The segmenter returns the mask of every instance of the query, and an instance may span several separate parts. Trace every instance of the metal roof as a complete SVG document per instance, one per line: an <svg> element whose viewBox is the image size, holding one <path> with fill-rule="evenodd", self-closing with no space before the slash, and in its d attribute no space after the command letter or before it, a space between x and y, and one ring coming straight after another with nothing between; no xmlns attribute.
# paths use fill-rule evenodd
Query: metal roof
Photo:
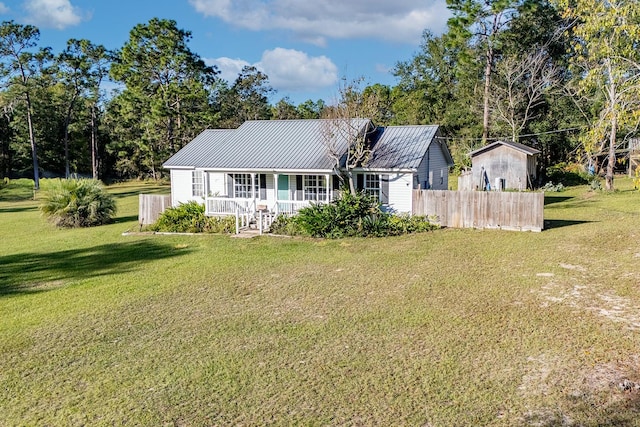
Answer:
<svg viewBox="0 0 640 427"><path fill-rule="evenodd" d="M206 129L162 165L167 168L178 167L200 168L208 159L217 155L217 153L224 149L224 141L236 130L232 129Z"/></svg>
<svg viewBox="0 0 640 427"><path fill-rule="evenodd" d="M413 126L391 126L378 128L378 133L377 140L374 145L374 150L372 158L367 165L367 168L374 169L413 169L418 168L430 145L434 140L437 134L439 126L435 125L417 125ZM453 163L450 155L447 149L443 146L445 156L450 163Z"/></svg>
<svg viewBox="0 0 640 427"><path fill-rule="evenodd" d="M330 120L257 120L244 122L240 127L234 130L205 130L163 165L168 168L197 168L227 170L319 170L328 171L334 167L334 162L328 154L326 132L334 132L339 124ZM438 131L438 126L392 126L377 129L371 136L373 140L374 155L366 167L372 169L414 169L418 167ZM363 133L371 128L373 123L368 119L352 119L349 125ZM346 151L346 138L338 136L336 145L341 151ZM449 161L451 157L445 145L441 145Z"/></svg>
<svg viewBox="0 0 640 427"><path fill-rule="evenodd" d="M528 155L533 155L538 154L541 152L538 150L520 143L509 141L497 141L473 151L469 155L472 157L477 155L481 153L492 149L497 146L502 145L515 149L524 153Z"/></svg>

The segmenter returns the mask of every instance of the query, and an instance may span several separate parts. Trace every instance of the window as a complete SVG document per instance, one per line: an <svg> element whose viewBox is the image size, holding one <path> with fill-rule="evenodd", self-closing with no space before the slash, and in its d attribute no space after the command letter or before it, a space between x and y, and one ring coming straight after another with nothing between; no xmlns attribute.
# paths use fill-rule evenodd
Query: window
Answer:
<svg viewBox="0 0 640 427"><path fill-rule="evenodd" d="M255 179L254 188L252 192L252 174L232 174L233 186L233 197L238 198L252 198L254 194L258 197L260 188L260 179L261 175L257 175Z"/></svg>
<svg viewBox="0 0 640 427"><path fill-rule="evenodd" d="M204 175L202 171L192 171L192 196L197 197L204 197Z"/></svg>
<svg viewBox="0 0 640 427"><path fill-rule="evenodd" d="M366 174L364 181L364 189L363 187L364 192L374 197L378 200L380 200L380 192L381 188L380 183L380 176L376 174Z"/></svg>
<svg viewBox="0 0 640 427"><path fill-rule="evenodd" d="M356 188L361 191L376 198L380 203L385 204L389 203L389 175L385 174L357 174Z"/></svg>
<svg viewBox="0 0 640 427"><path fill-rule="evenodd" d="M304 200L317 201L325 201L327 198L327 187L325 178L321 175L304 175Z"/></svg>

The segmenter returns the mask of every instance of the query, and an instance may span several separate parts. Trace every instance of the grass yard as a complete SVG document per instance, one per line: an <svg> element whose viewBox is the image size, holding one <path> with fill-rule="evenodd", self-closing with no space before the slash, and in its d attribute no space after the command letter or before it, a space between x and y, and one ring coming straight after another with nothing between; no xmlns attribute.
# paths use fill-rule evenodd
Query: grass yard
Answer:
<svg viewBox="0 0 640 427"><path fill-rule="evenodd" d="M546 196L545 218L548 229L540 233L446 229L424 234L382 239L322 240L266 237L239 240L225 236L122 236L122 232L137 228L137 194L169 190L137 182L112 186L120 210L114 224L90 229L56 230L41 217L29 191L7 188L0 193L0 426L146 425L150 426L257 425L562 426L640 426L640 194L622 177L616 194L590 193L586 186Z"/></svg>

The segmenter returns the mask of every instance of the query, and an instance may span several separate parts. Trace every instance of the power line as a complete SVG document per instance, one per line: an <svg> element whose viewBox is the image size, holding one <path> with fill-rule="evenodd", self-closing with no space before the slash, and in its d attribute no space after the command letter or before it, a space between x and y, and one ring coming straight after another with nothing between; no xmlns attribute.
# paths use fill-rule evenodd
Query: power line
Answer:
<svg viewBox="0 0 640 427"><path fill-rule="evenodd" d="M527 137L543 135L548 134L559 133L577 130L584 128L584 126L580 126L582 127L577 127L561 129L552 131L549 131L537 133L532 134L520 135L520 137Z"/></svg>
<svg viewBox="0 0 640 427"><path fill-rule="evenodd" d="M567 128L555 130L536 133L521 135L519 136L520 138L537 136L550 134L567 132L577 130L584 128L584 126L580 127ZM446 140L454 140L477 141L482 141L482 138L458 137L445 137L439 136L435 138ZM487 141L509 140L512 137L493 137L491 138L487 138Z"/></svg>

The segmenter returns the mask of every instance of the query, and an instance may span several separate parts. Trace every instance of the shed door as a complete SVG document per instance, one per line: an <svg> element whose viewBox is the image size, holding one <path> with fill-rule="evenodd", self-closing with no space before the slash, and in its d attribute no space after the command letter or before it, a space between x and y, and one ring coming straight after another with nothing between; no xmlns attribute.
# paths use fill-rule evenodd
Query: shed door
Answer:
<svg viewBox="0 0 640 427"><path fill-rule="evenodd" d="M278 178L277 188L278 192L278 200L289 200L290 198L289 185L289 176L287 175L279 175Z"/></svg>

